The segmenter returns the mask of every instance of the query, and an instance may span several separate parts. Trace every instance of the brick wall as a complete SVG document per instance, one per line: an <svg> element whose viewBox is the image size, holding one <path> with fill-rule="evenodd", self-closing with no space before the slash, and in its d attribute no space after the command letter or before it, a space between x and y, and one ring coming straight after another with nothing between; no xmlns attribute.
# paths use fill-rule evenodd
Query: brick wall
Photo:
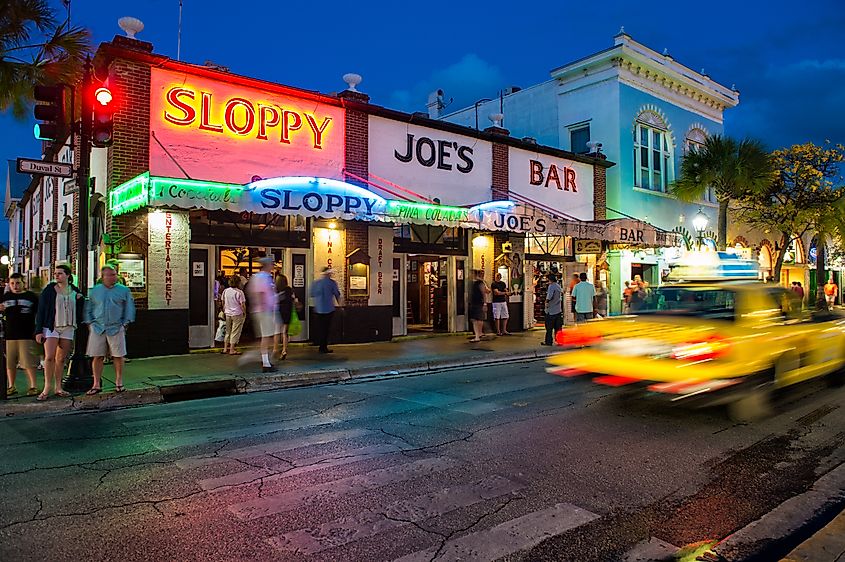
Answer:
<svg viewBox="0 0 845 562"><path fill-rule="evenodd" d="M147 171L149 167L150 119L149 104L151 71L148 65L132 61L117 59L110 64L109 71L110 80L115 84L117 107L114 117L114 144L109 149L108 168L109 190ZM129 214L113 217L107 209L106 218L106 229L112 240L118 240L133 233L142 239L147 240L147 215L146 208ZM147 309L147 298L136 298L136 306L140 309ZM119 252L119 244L114 251Z"/></svg>
<svg viewBox="0 0 845 562"><path fill-rule="evenodd" d="M598 166L594 165L593 169L594 191L594 206L595 220L602 220L606 219L606 168L602 166Z"/></svg>
<svg viewBox="0 0 845 562"><path fill-rule="evenodd" d="M368 179L368 113L347 107L345 121L345 169L356 176ZM346 250L348 254L357 249L369 256L368 241L368 224L364 222L352 221L347 221L345 225L346 231ZM359 92L344 91L337 95L342 99L366 103L370 98ZM350 297L346 294L345 305L349 307L365 307L369 304L367 297ZM350 177L347 182L367 188L365 183Z"/></svg>
<svg viewBox="0 0 845 562"><path fill-rule="evenodd" d="M509 173L508 146L500 143L493 143L492 148L492 200L505 200L509 199Z"/></svg>

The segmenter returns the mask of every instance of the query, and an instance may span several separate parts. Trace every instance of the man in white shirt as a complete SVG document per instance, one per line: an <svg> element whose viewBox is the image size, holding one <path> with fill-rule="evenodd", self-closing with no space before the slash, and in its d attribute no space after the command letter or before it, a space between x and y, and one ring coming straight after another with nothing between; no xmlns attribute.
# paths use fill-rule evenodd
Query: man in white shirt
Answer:
<svg viewBox="0 0 845 562"><path fill-rule="evenodd" d="M572 297L575 301L576 322L580 323L593 318L596 307L595 304L595 297L596 295L594 286L588 282L586 273L582 272L579 277L580 281L572 290Z"/></svg>
<svg viewBox="0 0 845 562"><path fill-rule="evenodd" d="M273 257L263 257L258 260L261 265L261 270L250 278L247 287L250 298L250 305L256 337L260 337L260 345L263 373L278 371L270 362L269 355L275 336L275 319L277 299L276 300L275 285L271 274L275 264Z"/></svg>

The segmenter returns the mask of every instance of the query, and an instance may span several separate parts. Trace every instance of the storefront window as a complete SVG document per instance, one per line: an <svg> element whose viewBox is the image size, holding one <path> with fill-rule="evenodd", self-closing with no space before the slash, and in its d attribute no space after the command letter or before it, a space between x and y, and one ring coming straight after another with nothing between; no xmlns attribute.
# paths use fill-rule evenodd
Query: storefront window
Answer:
<svg viewBox="0 0 845 562"><path fill-rule="evenodd" d="M191 212L191 230L193 243L238 246L296 247L303 248L309 247L309 232L310 224L305 217L297 216L284 216L270 213L260 214L247 212L239 213L228 211L214 211L199 210Z"/></svg>
<svg viewBox="0 0 845 562"><path fill-rule="evenodd" d="M394 227L394 248L396 252L444 254L456 254L465 255L467 251L467 238L466 233L463 229L455 227L444 227L425 225L402 225Z"/></svg>
<svg viewBox="0 0 845 562"><path fill-rule="evenodd" d="M526 237L525 254L541 256L559 256L563 257L574 256L573 238L565 236L541 235L530 234Z"/></svg>

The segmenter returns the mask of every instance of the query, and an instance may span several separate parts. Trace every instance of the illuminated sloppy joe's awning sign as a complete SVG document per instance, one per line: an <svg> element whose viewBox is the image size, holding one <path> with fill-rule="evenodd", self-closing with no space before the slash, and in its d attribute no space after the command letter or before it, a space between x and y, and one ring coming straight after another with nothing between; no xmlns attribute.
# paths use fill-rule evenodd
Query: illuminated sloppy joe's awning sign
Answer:
<svg viewBox="0 0 845 562"><path fill-rule="evenodd" d="M120 215L146 206L163 208L223 210L261 214L271 213L309 217L459 227L483 230L570 236L615 241L626 238L619 233L625 230L625 236L634 237L630 242L641 245L661 245L660 233L650 225L640 222L633 226L618 220L598 223L565 220L550 216L538 209L512 201L492 201L469 207L457 207L408 201L388 200L362 187L337 180L313 177L286 177L263 179L243 185L152 176L145 173L113 189L109 194L109 206L113 215Z"/></svg>
<svg viewBox="0 0 845 562"><path fill-rule="evenodd" d="M156 176L183 176L180 165L189 176L211 181L245 183L256 177L275 176L295 173L323 177L341 177L344 155L344 110L338 106L191 75L153 68L151 76L150 111L150 172Z"/></svg>

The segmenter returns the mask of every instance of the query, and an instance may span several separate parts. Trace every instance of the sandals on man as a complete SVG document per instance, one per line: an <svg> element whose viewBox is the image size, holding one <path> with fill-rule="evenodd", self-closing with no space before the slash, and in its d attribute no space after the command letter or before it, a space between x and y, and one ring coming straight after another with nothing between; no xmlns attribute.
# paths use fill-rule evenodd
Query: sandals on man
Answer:
<svg viewBox="0 0 845 562"><path fill-rule="evenodd" d="M55 392L55 396L68 398L66 397L71 397L72 395L71 393L64 390L60 390L62 391Z"/></svg>
<svg viewBox="0 0 845 562"><path fill-rule="evenodd" d="M11 396L17 394L18 392L15 386L14 385L7 388L7 396Z"/></svg>
<svg viewBox="0 0 845 562"><path fill-rule="evenodd" d="M36 398L37 401L42 401L40 402L47 401L49 398L49 394L42 392Z"/></svg>
<svg viewBox="0 0 845 562"><path fill-rule="evenodd" d="M124 386L125 385L116 385L115 390L115 392L120 393L124 392L126 390Z"/></svg>
<svg viewBox="0 0 845 562"><path fill-rule="evenodd" d="M87 391L85 395L92 396L98 394L102 391L102 389L97 387L93 387Z"/></svg>

